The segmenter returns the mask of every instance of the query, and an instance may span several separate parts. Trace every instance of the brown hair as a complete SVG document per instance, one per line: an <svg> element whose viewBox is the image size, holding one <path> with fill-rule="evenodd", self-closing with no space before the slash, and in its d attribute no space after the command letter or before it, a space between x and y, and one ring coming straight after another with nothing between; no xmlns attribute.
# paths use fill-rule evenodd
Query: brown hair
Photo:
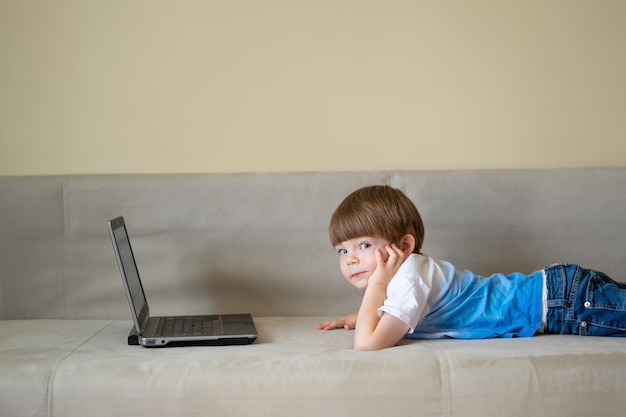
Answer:
<svg viewBox="0 0 626 417"><path fill-rule="evenodd" d="M418 210L409 198L402 192L389 186L376 185L364 187L357 190L348 195L335 210L331 218L329 226L329 234L332 245L335 246L347 240L367 236L382 238L394 243L399 243L402 237L408 234L415 236L415 246L414 253L420 253L424 237L424 226Z"/></svg>

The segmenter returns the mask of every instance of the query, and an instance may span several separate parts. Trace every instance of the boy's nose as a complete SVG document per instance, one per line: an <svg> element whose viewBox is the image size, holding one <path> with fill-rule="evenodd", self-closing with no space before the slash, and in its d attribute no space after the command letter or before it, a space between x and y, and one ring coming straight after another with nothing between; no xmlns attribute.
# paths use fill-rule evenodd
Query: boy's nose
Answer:
<svg viewBox="0 0 626 417"><path fill-rule="evenodd" d="M347 264L350 265L357 264L358 262L358 258L354 256L350 256L347 260Z"/></svg>

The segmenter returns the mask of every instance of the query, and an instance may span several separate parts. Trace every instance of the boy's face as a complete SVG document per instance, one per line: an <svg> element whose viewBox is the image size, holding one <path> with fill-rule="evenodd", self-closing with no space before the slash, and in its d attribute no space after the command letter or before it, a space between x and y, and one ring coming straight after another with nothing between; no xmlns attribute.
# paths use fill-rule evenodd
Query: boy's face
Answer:
<svg viewBox="0 0 626 417"><path fill-rule="evenodd" d="M388 254L384 247L392 243L385 239L370 237L362 237L345 241L335 246L340 260L340 269L343 276L349 283L357 288L362 289L366 288L370 277L377 267L375 252L378 248L380 250L384 260L388 259Z"/></svg>

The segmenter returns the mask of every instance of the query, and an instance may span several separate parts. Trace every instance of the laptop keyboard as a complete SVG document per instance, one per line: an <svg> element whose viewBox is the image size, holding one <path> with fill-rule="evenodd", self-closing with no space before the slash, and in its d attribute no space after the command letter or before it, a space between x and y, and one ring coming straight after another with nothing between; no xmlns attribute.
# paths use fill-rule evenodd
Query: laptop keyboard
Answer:
<svg viewBox="0 0 626 417"><path fill-rule="evenodd" d="M215 316L189 316L187 317L168 317L160 321L159 326L160 328L162 325L161 335L174 337L181 336L195 336L206 335L221 334L221 327L219 319Z"/></svg>

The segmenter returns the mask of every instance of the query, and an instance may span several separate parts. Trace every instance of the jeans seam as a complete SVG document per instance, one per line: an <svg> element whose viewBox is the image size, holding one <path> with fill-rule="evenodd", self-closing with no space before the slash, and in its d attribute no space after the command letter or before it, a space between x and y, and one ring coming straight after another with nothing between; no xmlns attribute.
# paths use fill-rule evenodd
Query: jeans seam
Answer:
<svg viewBox="0 0 626 417"><path fill-rule="evenodd" d="M572 321L578 322L578 318L575 311L576 298L578 294L582 273L581 267L576 267L570 290L567 298L568 302L567 313L567 317ZM561 272L565 275L563 278L564 285L566 285L565 282L567 281L564 267Z"/></svg>

